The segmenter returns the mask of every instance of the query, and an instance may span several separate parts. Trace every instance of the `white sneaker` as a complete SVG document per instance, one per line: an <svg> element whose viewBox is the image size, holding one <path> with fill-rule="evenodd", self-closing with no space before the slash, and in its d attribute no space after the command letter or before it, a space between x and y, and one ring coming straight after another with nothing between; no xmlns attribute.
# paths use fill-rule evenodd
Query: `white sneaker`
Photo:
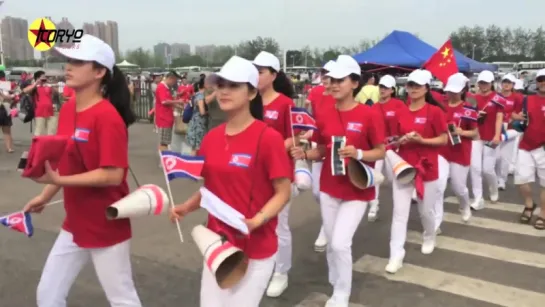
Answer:
<svg viewBox="0 0 545 307"><path fill-rule="evenodd" d="M499 193L497 190L490 193L490 199L492 203L496 203L498 201L499 197Z"/></svg>
<svg viewBox="0 0 545 307"><path fill-rule="evenodd" d="M485 204L483 199L481 198L482 199L477 199L469 206L473 209L479 211L477 210L481 210L485 208Z"/></svg>
<svg viewBox="0 0 545 307"><path fill-rule="evenodd" d="M399 257L401 258L396 258L390 259L386 267L385 266L385 270L387 273L394 274L402 268L403 264L403 257Z"/></svg>
<svg viewBox="0 0 545 307"><path fill-rule="evenodd" d="M348 299L341 298L333 294L331 298L326 302L325 307L349 307L349 303Z"/></svg>
<svg viewBox="0 0 545 307"><path fill-rule="evenodd" d="M314 250L317 252L323 252L326 250L327 244L327 239L324 233L322 232L321 231L318 237L315 242L314 246Z"/></svg>
<svg viewBox="0 0 545 307"><path fill-rule="evenodd" d="M288 285L288 274L274 273L270 282L267 289L266 293L268 297L278 297L287 289Z"/></svg>
<svg viewBox="0 0 545 307"><path fill-rule="evenodd" d="M471 210L469 207L465 209L460 209L460 212L462 216L462 220L464 223L468 223L472 216Z"/></svg>
<svg viewBox="0 0 545 307"><path fill-rule="evenodd" d="M426 255L430 254L434 251L435 245L435 239L426 239L428 240L424 240L421 247L421 252Z"/></svg>
<svg viewBox="0 0 545 307"><path fill-rule="evenodd" d="M506 184L503 180L499 180L498 183L498 189L502 191L504 191L506 188Z"/></svg>
<svg viewBox="0 0 545 307"><path fill-rule="evenodd" d="M370 222L374 222L378 219L379 204L377 200L374 200L370 202L370 206L368 214L368 221Z"/></svg>

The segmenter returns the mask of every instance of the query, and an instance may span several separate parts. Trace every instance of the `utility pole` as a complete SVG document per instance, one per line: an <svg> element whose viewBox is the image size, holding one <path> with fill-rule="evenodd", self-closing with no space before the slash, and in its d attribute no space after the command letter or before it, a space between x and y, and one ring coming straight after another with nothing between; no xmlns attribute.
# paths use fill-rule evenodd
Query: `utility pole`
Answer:
<svg viewBox="0 0 545 307"><path fill-rule="evenodd" d="M0 21L0 63L1 65L5 65L4 56L3 46L2 29L2 24ZM5 1L0 1L0 7L4 2Z"/></svg>

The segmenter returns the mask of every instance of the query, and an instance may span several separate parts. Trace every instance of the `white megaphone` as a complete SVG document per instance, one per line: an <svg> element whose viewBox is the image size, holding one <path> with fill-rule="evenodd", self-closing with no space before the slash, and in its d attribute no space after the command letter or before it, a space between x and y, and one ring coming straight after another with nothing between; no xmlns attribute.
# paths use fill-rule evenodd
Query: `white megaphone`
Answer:
<svg viewBox="0 0 545 307"><path fill-rule="evenodd" d="M348 176L351 183L356 187L360 189L365 189L379 185L384 181L384 176L379 172L375 171L375 169L368 165L360 161L354 159L350 159L348 163L347 170Z"/></svg>
<svg viewBox="0 0 545 307"><path fill-rule="evenodd" d="M404 160L392 150L386 150L386 158L391 166L394 174L395 179L402 184L409 184L415 179L416 175L416 169L411 165Z"/></svg>
<svg viewBox="0 0 545 307"><path fill-rule="evenodd" d="M312 177L308 164L306 160L296 160L295 163L295 184L298 189L302 191L305 190L309 190L312 186Z"/></svg>
<svg viewBox="0 0 545 307"><path fill-rule="evenodd" d="M128 195L106 208L106 217L110 220L145 216L152 215L160 215L166 212L170 204L168 196L163 189L155 185L150 184L148 185L144 185Z"/></svg>
<svg viewBox="0 0 545 307"><path fill-rule="evenodd" d="M514 140L519 134L520 133L515 130L511 129L507 130L501 135L501 140L502 142L506 142Z"/></svg>
<svg viewBox="0 0 545 307"><path fill-rule="evenodd" d="M242 250L235 246L223 237L202 225L194 227L191 234L204 258L205 265L215 277L218 285L222 289L228 289L239 283L245 275L248 267L248 259Z"/></svg>

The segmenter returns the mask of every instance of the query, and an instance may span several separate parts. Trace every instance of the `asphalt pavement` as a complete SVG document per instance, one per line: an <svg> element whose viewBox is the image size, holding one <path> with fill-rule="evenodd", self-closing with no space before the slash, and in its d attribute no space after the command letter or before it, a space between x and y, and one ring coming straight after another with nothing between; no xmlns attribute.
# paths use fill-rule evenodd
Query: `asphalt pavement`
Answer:
<svg viewBox="0 0 545 307"><path fill-rule="evenodd" d="M461 222L455 199L446 194L445 219L435 252L431 255L421 255L420 250L421 227L416 206L411 211L405 265L396 275L386 275L384 270L388 257L392 197L389 186L382 187L380 219L372 224L363 220L353 241L354 270L351 307L490 307L494 306L517 307L545 307L545 233L518 223L518 217L522 209L517 190L510 183L507 190L500 194L500 203L488 205L487 209L474 213L474 218L467 225ZM177 306L198 307L199 288L202 257L190 237L191 228L206 220L205 212L196 212L182 221L182 229L187 241L181 245L174 226L164 216L133 219L132 262L135 281L144 306L156 307ZM6 228L0 228L0 306L35 307L35 290L47 255L57 235L64 216L62 205L54 205L32 218L36 232L31 239ZM263 307L322 307L331 291L327 278L325 254L313 252L313 244L320 227L319 209L309 191L297 197L291 210L290 221L293 233L294 256L289 288L280 298L263 300ZM9 154L0 150L0 214L7 214L21 209L25 202L40 191L40 185L21 177L15 170L21 152L28 148L31 139L28 126L17 122L14 128L16 154ZM165 187L164 177L158 166L155 135L150 124L137 124L130 128L130 163L140 183L152 183ZM69 296L69 307L99 307L108 305L91 265L88 265L78 278ZM179 179L171 184L175 201L181 202L198 188L199 184Z"/></svg>

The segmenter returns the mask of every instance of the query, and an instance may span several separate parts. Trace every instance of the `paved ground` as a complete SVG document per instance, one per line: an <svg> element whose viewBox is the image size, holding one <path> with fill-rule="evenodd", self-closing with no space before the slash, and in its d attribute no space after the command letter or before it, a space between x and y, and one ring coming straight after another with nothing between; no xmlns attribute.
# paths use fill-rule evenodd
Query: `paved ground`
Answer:
<svg viewBox="0 0 545 307"><path fill-rule="evenodd" d="M469 225L462 225L453 199L447 199L445 221L436 252L430 256L424 256L419 252L420 226L416 209L411 214L409 239L405 266L398 274L386 276L383 271L388 255L388 247L391 198L386 186L383 193L381 219L372 225L363 221L354 241L354 277L352 298L353 307L369 306L380 307L490 307L495 306L518 307L543 307L545 300L545 234L517 223L520 205L515 204L519 196L512 186L500 195L503 202L478 213ZM133 263L136 283L144 305L153 307L176 306L198 307L201 256L193 243L180 244L174 227L163 217L134 220ZM49 207L42 215L34 216L35 236L30 239L7 229L0 229L0 306L35 307L35 290L43 264L56 236L63 217L62 206ZM321 306L331 291L326 278L325 255L312 252L313 243L320 225L318 209L307 192L296 200L291 213L291 224L294 235L294 267L291 273L290 287L281 298L264 300L262 307ZM26 201L40 190L40 186L23 178L14 170L20 152L29 146L28 126L14 126L18 154L9 155L0 151L0 212L6 214L20 209ZM149 125L140 124L131 128L131 164L141 183L155 183L165 185L154 154L154 136ZM70 295L69 306L74 307L108 306L91 267L87 267L79 277ZM174 199L181 202L199 186L184 180L173 183ZM204 221L206 215L200 211L183 221L183 229L189 242L189 232L193 226Z"/></svg>

